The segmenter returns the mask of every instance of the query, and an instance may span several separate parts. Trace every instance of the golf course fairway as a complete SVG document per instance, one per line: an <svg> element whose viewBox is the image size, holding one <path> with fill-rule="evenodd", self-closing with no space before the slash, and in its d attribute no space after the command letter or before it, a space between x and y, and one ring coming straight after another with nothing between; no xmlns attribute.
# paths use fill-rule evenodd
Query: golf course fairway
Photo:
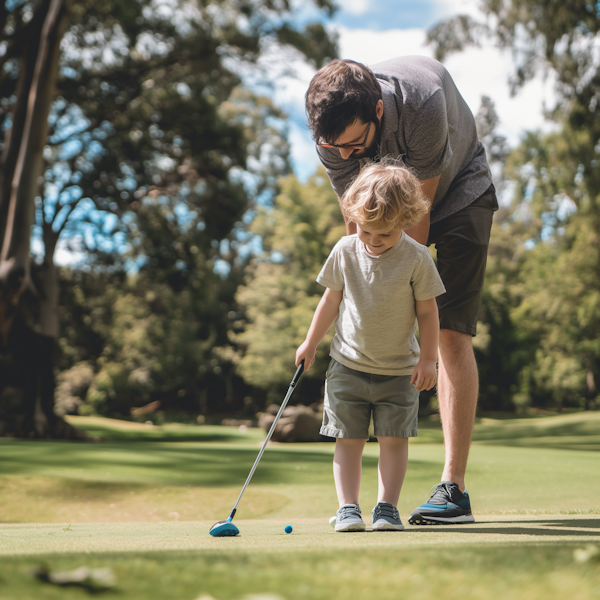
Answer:
<svg viewBox="0 0 600 600"><path fill-rule="evenodd" d="M269 445L234 519L242 534L235 538L212 538L207 531L214 522L227 517L257 453L263 433L258 430L239 432L233 428L177 426L151 428L101 419L78 419L78 424L104 440L95 444L0 439L0 482L3 492L0 519L0 599L87 598L93 591L109 598L194 600L265 599L331 599L416 598L507 599L600 598L600 462L599 415L593 412L539 419L481 420L476 427L468 480L476 524L446 527L407 527L404 532L334 533L328 522L337 507L331 472L332 444ZM439 478L444 453L436 427L431 426L411 445L409 468L399 507L405 525L411 510L425 499L428 490ZM58 586L33 576L34 570L67 571L83 567L111 570L115 584L104 590L77 584ZM371 509L376 500L378 445L368 443L363 462L362 509L369 530ZM294 526L291 535L283 531L287 524Z"/></svg>

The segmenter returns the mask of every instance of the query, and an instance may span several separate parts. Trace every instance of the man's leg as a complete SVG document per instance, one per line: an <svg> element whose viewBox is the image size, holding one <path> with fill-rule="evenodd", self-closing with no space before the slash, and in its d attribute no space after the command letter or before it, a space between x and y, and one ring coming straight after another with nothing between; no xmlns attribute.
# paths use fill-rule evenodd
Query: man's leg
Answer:
<svg viewBox="0 0 600 600"><path fill-rule="evenodd" d="M472 346L472 335L448 329L440 329L439 356L438 399L444 437L445 453L445 464L441 483L436 486L433 493L426 502L415 509L408 520L411 525L462 524L474 522L469 497L465 490L465 476L478 395L478 373Z"/></svg>
<svg viewBox="0 0 600 600"><path fill-rule="evenodd" d="M476 335L478 310L481 304L487 254L493 213L498 207L494 189L492 185L481 197L464 209L432 225L428 243L436 245L438 270L446 288L446 293L437 298L440 316L438 399L444 437L446 460L441 482L427 501L413 511L409 520L410 524L456 524L473 522L469 496L465 492L465 475L478 395L478 374L472 347L472 336Z"/></svg>
<svg viewBox="0 0 600 600"><path fill-rule="evenodd" d="M478 373L472 346L472 336L444 328L440 331L439 360L438 399L444 437L445 451L445 466L441 480L457 483L462 493L465 489L465 476L478 395Z"/></svg>

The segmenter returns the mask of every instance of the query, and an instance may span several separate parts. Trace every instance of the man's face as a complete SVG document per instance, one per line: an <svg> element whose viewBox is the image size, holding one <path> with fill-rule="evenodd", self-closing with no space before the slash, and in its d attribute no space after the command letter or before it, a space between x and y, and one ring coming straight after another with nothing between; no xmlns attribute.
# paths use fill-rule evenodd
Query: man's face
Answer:
<svg viewBox="0 0 600 600"><path fill-rule="evenodd" d="M380 99L376 108L376 114L377 118L375 122L367 123L359 119L347 127L344 131L334 142L335 150L339 151L341 156L344 160L351 159L356 160L367 157L373 157L377 155L380 135L380 124L383 113L383 103ZM327 144L321 144L327 147Z"/></svg>
<svg viewBox="0 0 600 600"><path fill-rule="evenodd" d="M340 147L336 148L344 160L351 158L357 160L361 158L374 156L377 152L379 128L379 123L365 123L358 119L346 129L339 138L335 139L335 144ZM363 143L365 145L358 148L344 147Z"/></svg>
<svg viewBox="0 0 600 600"><path fill-rule="evenodd" d="M359 239L364 243L367 250L370 254L377 256L382 255L394 246L400 240L402 233L402 229L394 230L375 228L367 223L357 224L357 234Z"/></svg>

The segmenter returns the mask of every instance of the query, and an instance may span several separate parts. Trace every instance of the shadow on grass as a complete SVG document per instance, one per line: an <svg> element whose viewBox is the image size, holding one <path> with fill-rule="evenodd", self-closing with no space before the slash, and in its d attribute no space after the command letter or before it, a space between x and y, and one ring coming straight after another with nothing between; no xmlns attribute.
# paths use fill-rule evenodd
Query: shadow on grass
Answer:
<svg viewBox="0 0 600 600"><path fill-rule="evenodd" d="M488 444L508 446L551 448L558 449L600 451L600 412L583 412L569 415L565 415L535 419L518 419L502 421L494 420L485 420L474 427L473 441Z"/></svg>
<svg viewBox="0 0 600 600"><path fill-rule="evenodd" d="M553 518L551 519L527 520L526 523L536 523L543 524L550 527L560 527L581 528L598 529L597 535L600 535L600 518L594 519L559 519ZM523 524L523 521L503 521L503 523Z"/></svg>
<svg viewBox="0 0 600 600"><path fill-rule="evenodd" d="M600 539L600 519L541 519L528 521L489 521L501 527L481 527L487 523L483 520L477 523L457 526L420 526L410 530L418 533L445 532L471 535L478 534L513 535L536 536L569 537L592 537ZM597 531L574 531L575 528L595 529ZM531 528L531 524L545 525ZM512 527L505 527L504 523L510 523Z"/></svg>
<svg viewBox="0 0 600 600"><path fill-rule="evenodd" d="M43 476L56 476L74 479L125 481L129 483L158 483L179 485L212 486L242 485L246 478L258 454L258 448L228 447L190 447L144 442L139 442L134 445L125 442L96 445L86 445L61 442L45 442L14 441L9 444L0 444L0 475ZM268 448L262 458L254 475L253 482L266 484L285 483L331 483L332 457L330 453L305 451L298 452ZM376 469L377 457L364 456L363 463L365 469Z"/></svg>

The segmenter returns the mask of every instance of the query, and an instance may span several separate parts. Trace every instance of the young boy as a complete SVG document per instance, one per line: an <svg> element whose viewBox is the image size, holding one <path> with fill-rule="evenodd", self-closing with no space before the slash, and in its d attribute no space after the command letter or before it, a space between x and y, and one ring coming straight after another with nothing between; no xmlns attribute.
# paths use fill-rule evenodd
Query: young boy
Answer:
<svg viewBox="0 0 600 600"><path fill-rule="evenodd" d="M337 438L334 459L334 478L340 507L336 515L335 531L365 531L358 502L362 465L362 453L367 440L371 415L373 411L374 433L380 445L378 502L373 511L373 531L404 530L397 508L408 460L408 438L417 436L418 392L435 386L439 323L436 298L445 290L428 250L403 233L427 213L429 207L418 180L406 168L392 164L374 164L363 169L341 200L341 207L346 219L357 223L357 233L343 238L336 244L316 280L327 288L317 308L306 339L296 352L296 366L304 359L306 371L312 365L319 344L336 318L335 335L330 348L331 361L327 373L322 434ZM421 350L415 338L416 320L419 326Z"/></svg>

